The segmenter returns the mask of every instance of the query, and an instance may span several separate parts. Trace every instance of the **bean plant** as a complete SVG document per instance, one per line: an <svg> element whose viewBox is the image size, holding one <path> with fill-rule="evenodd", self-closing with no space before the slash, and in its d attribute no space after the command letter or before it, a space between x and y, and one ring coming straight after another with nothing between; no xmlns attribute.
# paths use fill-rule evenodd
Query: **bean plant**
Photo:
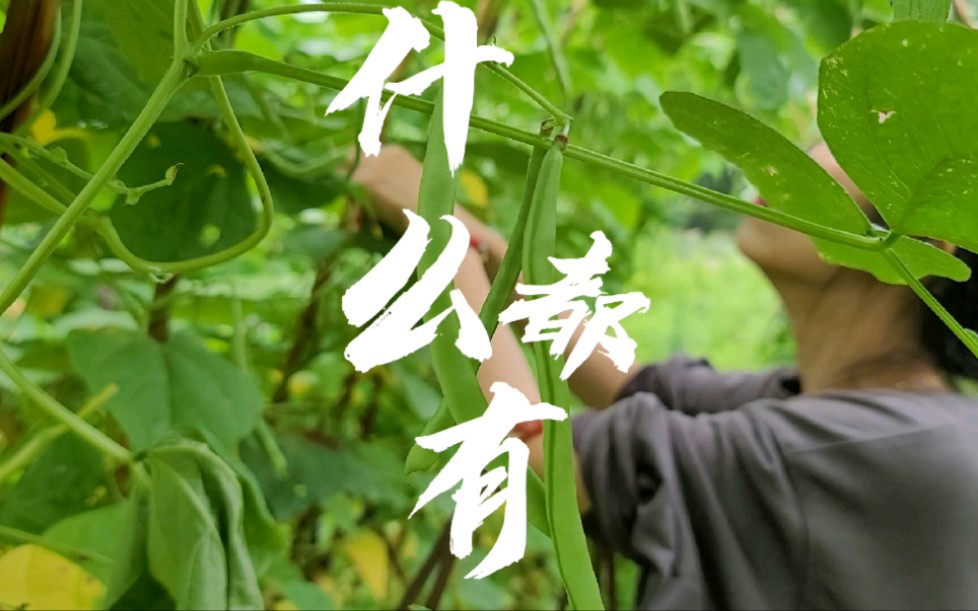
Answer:
<svg viewBox="0 0 978 611"><path fill-rule="evenodd" d="M479 416L488 406L476 379L477 364L453 347L459 327L451 316L427 351L437 388L397 364L357 376L337 356L355 332L337 313L340 296L397 239L371 216L344 160L359 156L354 138L364 110L325 119L322 100L345 87L360 60L315 66L310 55L341 52L327 39L278 59L247 27L275 30L284 19L314 16L368 51L386 24L380 3L334 2L252 7L249 1L148 0L64 0L54 25L53 42L35 74L0 106L0 118L23 114L0 140L0 179L8 192L4 246L10 272L0 294L4 317L0 387L20 406L16 419L0 410L0 539L16 546L0 562L50 562L51 551L92 575L68 603L113 608L323 608L340 547L372 587L373 597L347 605L394 604L382 576L371 575L368 558L398 554L412 539L405 527L409 492L369 514L360 504L428 479L446 458L409 444L382 456L384 438L404 433L398 409L425 421L413 433L428 434ZM449 236L439 219L462 200L495 224L510 242L479 317L491 335L521 273L531 285L555 281L549 256L581 251L583 236L614 218L597 212L564 243L566 183L598 182L609 200L653 188L809 234L823 258L911 288L972 353L978 354L978 336L952 318L921 280L928 275L967 280L967 265L922 238L937 238L978 253L978 166L978 120L968 111L978 62L978 35L963 23L948 23L951 0L870 3L820 0L752 3L721 0L595 0L598 17L636 10L675 27L647 32L664 55L677 54L699 34L738 27L732 80L719 102L697 90L649 93L643 84L641 104L658 112L662 145L630 123L632 136L598 150L582 145L610 130L575 91L583 76L555 22L584 18L584 5L529 0L520 27L533 29L544 79L520 78L520 48L513 68L481 64L466 169L450 174L442 131L440 94L395 97L390 130L424 153L419 212L433 227L433 241L417 272L423 274ZM599 582L577 510L569 420L544 424L545 477L528 474L529 521L551 548L569 607L588 610L615 603L614 583ZM840 164L871 200L888 227L872 223L839 184L784 135L790 122L778 110L798 102L790 71L800 52L773 16L788 7L827 53L818 68L817 125ZM453 572L443 519L419 525L435 551L403 583L399 605L437 606ZM710 162L713 153L736 167L768 206L704 184L684 168ZM545 345L531 346L542 401L569 408L574 401ZM61 316L55 339L26 331L20 319L47 309ZM474 168L516 177L491 204ZM101 313L88 318L64 316L63 285ZM669 172L642 162L641 147L660 147L675 159ZM507 14L502 1L479 2L481 25ZM376 525L354 546L337 535L369 520ZM18 590L0 577L0 607L19 606ZM61 148L73 130L90 135L88 150ZM445 37L423 3L415 11L436 40ZM352 408L361 445L344 454ZM661 223L661 209L639 204L635 216ZM735 108L734 88L766 122ZM302 274L288 267L300 255L316 262ZM321 387L303 403L310 374ZM447 287L432 311L448 307ZM396 401L383 392L403 384ZM407 366L425 370L421 356Z"/></svg>

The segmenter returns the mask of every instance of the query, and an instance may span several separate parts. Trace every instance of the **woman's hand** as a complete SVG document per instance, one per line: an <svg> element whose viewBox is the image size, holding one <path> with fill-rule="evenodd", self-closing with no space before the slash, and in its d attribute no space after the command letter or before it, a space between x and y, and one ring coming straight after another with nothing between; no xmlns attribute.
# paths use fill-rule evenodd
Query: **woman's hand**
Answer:
<svg viewBox="0 0 978 611"><path fill-rule="evenodd" d="M351 178L366 190L375 206L374 210L381 222L402 233L407 227L407 218L404 213L405 208L417 213L418 196L421 180L422 164L405 149L396 145L384 145L377 156L362 156Z"/></svg>
<svg viewBox="0 0 978 611"><path fill-rule="evenodd" d="M400 233L407 228L407 218L404 214L405 209L417 213L419 193L423 166L410 152L398 145L383 145L379 155L370 157L363 156L351 178L365 188L373 203L375 211L380 221ZM453 214L465 225L474 241L484 246L488 256L486 265L490 278L494 277L507 247L505 239L463 208L456 204Z"/></svg>

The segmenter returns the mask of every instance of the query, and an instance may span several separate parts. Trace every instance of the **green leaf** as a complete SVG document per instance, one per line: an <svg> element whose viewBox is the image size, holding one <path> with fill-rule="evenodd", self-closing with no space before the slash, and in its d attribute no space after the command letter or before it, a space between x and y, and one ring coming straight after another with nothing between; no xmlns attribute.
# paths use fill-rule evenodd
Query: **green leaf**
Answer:
<svg viewBox="0 0 978 611"><path fill-rule="evenodd" d="M110 557L114 560L113 569L106 583L106 593L102 604L108 608L145 608L139 604L152 599L151 595L162 590L161 586L151 578L146 570L146 537L148 514L146 499L149 491L142 480L136 480L129 498L123 504L122 514L116 526L118 533L117 545ZM167 594L160 598L168 598Z"/></svg>
<svg viewBox="0 0 978 611"><path fill-rule="evenodd" d="M148 473L148 479L137 480L120 527L124 531L115 574L109 583L106 605L121 605L120 597L136 600L141 592L152 591L159 583L178 609L261 609L263 605L255 568L249 550L250 545L246 514L249 510L241 483L232 468L222 461L204 444L180 440L155 447L147 452L143 467Z"/></svg>
<svg viewBox="0 0 978 611"><path fill-rule="evenodd" d="M948 18L950 12L951 0L891 0L894 18L895 21L906 20L914 20L940 22L945 22Z"/></svg>
<svg viewBox="0 0 978 611"><path fill-rule="evenodd" d="M287 460L288 470L284 476L277 473L261 446L250 438L241 444L242 459L254 473L276 519L290 520L311 506L341 492L347 492L360 498L406 506L408 501L400 493L402 483L396 475L399 465L383 451L384 446L369 448L330 448L293 435L276 436L276 442Z"/></svg>
<svg viewBox="0 0 978 611"><path fill-rule="evenodd" d="M314 178L307 179L288 175L271 162L263 161L261 165L273 197L277 211L292 215L297 214L307 209L320 207L331 202L344 192L343 178L332 172L324 173Z"/></svg>
<svg viewBox="0 0 978 611"><path fill-rule="evenodd" d="M116 503L107 506L73 515L58 522L43 532L46 540L71 546L86 553L83 557L71 559L79 564L88 572L104 583L108 582L112 576L114 562L105 560L113 559L121 544L125 531L120 525L126 520L128 513L127 503Z"/></svg>
<svg viewBox="0 0 978 611"><path fill-rule="evenodd" d="M90 446L73 435L67 434L54 441L26 470L14 486L0 496L0 524L38 534L57 522L71 515L93 508L96 489L106 484L101 456Z"/></svg>
<svg viewBox="0 0 978 611"><path fill-rule="evenodd" d="M853 16L849 7L850 3L843 0L787 0L787 4L794 7L803 22L810 25L809 35L826 49L832 49L848 40L851 36L853 25Z"/></svg>
<svg viewBox="0 0 978 611"><path fill-rule="evenodd" d="M902 235L892 247L895 252L917 279L930 275L947 277L957 281L964 281L970 278L971 270L962 260L928 243ZM905 284L905 280L879 253L816 239L820 255L829 263L862 269L871 273L880 281L895 284Z"/></svg>
<svg viewBox="0 0 978 611"><path fill-rule="evenodd" d="M919 235L942 239L978 252L978 116L962 101L972 99L974 74L978 71L978 33L957 25L902 22L870 29L822 61L818 124L837 161L872 202L892 229L907 235Z"/></svg>
<svg viewBox="0 0 978 611"><path fill-rule="evenodd" d="M172 20L169 12L164 23L161 11L172 11L173 0L157 3L150 0L138 0L134 3L99 0L85 4L75 55L65 85L53 106L60 125L78 125L105 128L124 128L131 124L145 104L172 56L171 34ZM160 117L160 121L175 121L190 117L217 117L218 109L205 79L194 78L177 92ZM261 111L246 89L235 79L224 79L237 115L261 116Z"/></svg>
<svg viewBox="0 0 978 611"><path fill-rule="evenodd" d="M866 233L870 228L870 222L842 186L837 182L807 154L796 147L777 132L751 116L723 104L690 93L668 92L661 97L662 107L678 129L700 141L707 148L717 152L742 170L747 178L758 188L770 207L816 223L856 233Z"/></svg>
<svg viewBox="0 0 978 611"><path fill-rule="evenodd" d="M133 253L144 258L161 261L180 261L227 249L253 233L256 223L256 212L245 181L245 169L230 147L207 128L189 123L167 123L156 125L121 169L119 176L126 184L136 185L149 183L160 179L172 165L182 165L173 185L144 194L137 205L128 205L120 195L111 212L111 218L122 240Z"/></svg>
<svg viewBox="0 0 978 611"><path fill-rule="evenodd" d="M263 405L261 392L252 378L223 358L206 350L190 334L175 334L166 344L159 344L141 333L106 329L98 331L79 331L71 333L68 340L69 354L75 368L94 393L111 383L118 385L120 391L106 403L106 408L124 429L134 450L141 451L155 444L168 434L175 431L205 434L224 450L231 450L238 440L254 427Z"/></svg>
<svg viewBox="0 0 978 611"><path fill-rule="evenodd" d="M765 30L755 27L746 27L737 34L737 49L742 76L746 82L746 87L753 104L762 109L774 110L782 106L788 100L788 83L790 75L780 57L778 46Z"/></svg>
<svg viewBox="0 0 978 611"><path fill-rule="evenodd" d="M147 452L146 463L150 478L147 500L147 551L149 571L166 589L175 601L178 609L264 609L255 569L248 552L244 526L244 505L241 486L232 470L203 444L182 441L157 447Z"/></svg>
<svg viewBox="0 0 978 611"><path fill-rule="evenodd" d="M89 0L85 9L97 11L107 24L119 49L135 68L141 79L147 82L156 82L161 78L170 64L173 53L173 22L174 0L128 0L121 2L114 0Z"/></svg>
<svg viewBox="0 0 978 611"><path fill-rule="evenodd" d="M841 185L836 181L814 160L774 130L746 114L722 104L693 94L670 92L661 97L662 106L678 129L699 140L706 148L718 152L742 170L749 181L756 186L770 207L808 221L862 235L868 235L871 228L869 220ZM915 240L900 239L894 249L915 273L921 275L939 275L959 279L968 278L968 268L963 262L939 249ZM823 239L813 239L822 257L832 263L869 271L882 281L897 283L903 282L879 253L837 244Z"/></svg>

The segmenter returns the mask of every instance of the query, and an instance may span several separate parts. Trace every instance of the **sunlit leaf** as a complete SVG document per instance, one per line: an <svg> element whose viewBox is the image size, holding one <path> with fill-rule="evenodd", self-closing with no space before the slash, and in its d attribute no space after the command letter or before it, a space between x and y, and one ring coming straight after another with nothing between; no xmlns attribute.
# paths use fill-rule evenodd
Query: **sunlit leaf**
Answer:
<svg viewBox="0 0 978 611"><path fill-rule="evenodd" d="M978 251L978 118L963 101L972 98L974 74L978 71L978 33L958 25L900 22L866 31L823 60L819 104L819 124L826 141L841 166L876 206L891 228L906 235L920 235L948 241Z"/></svg>
<svg viewBox="0 0 978 611"><path fill-rule="evenodd" d="M746 114L722 104L692 94L668 93L662 96L662 106L679 129L696 138L708 148L716 151L743 170L744 174L758 189L770 207L809 221L860 235L869 234L870 222L842 186L809 156L772 129ZM894 248L910 269L920 276L933 274L946 276L961 280L969 276L968 268L964 263L943 251L923 243L904 238ZM870 271L880 279L889 282L900 282L899 276L880 254L834 243L821 239L815 239L815 244L824 257L831 262Z"/></svg>
<svg viewBox="0 0 978 611"><path fill-rule="evenodd" d="M36 545L22 545L0 555L0 605L13 605L12 608L33 609L92 610L99 608L98 603L104 589L102 583L78 566L54 552Z"/></svg>

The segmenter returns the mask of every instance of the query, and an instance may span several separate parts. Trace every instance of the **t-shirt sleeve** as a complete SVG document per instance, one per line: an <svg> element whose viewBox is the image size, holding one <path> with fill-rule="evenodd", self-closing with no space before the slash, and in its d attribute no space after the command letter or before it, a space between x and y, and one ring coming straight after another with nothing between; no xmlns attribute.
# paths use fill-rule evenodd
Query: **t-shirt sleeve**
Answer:
<svg viewBox="0 0 978 611"><path fill-rule="evenodd" d="M760 372L718 372L707 359L693 358L685 354L678 354L664 361L646 365L630 378L618 393L616 401L642 392L655 394L667 408L692 414L711 413L733 409L757 399L766 398L784 399L799 392L799 381L796 368L786 367L771 369Z"/></svg>
<svg viewBox="0 0 978 611"><path fill-rule="evenodd" d="M575 441L592 507L588 520L592 533L643 567L640 608L707 608L715 606L718 595L742 608L787 607L795 603L802 524L799 505L777 442L761 411L739 410L710 415L692 416L668 409L651 393L638 393L575 425Z"/></svg>

